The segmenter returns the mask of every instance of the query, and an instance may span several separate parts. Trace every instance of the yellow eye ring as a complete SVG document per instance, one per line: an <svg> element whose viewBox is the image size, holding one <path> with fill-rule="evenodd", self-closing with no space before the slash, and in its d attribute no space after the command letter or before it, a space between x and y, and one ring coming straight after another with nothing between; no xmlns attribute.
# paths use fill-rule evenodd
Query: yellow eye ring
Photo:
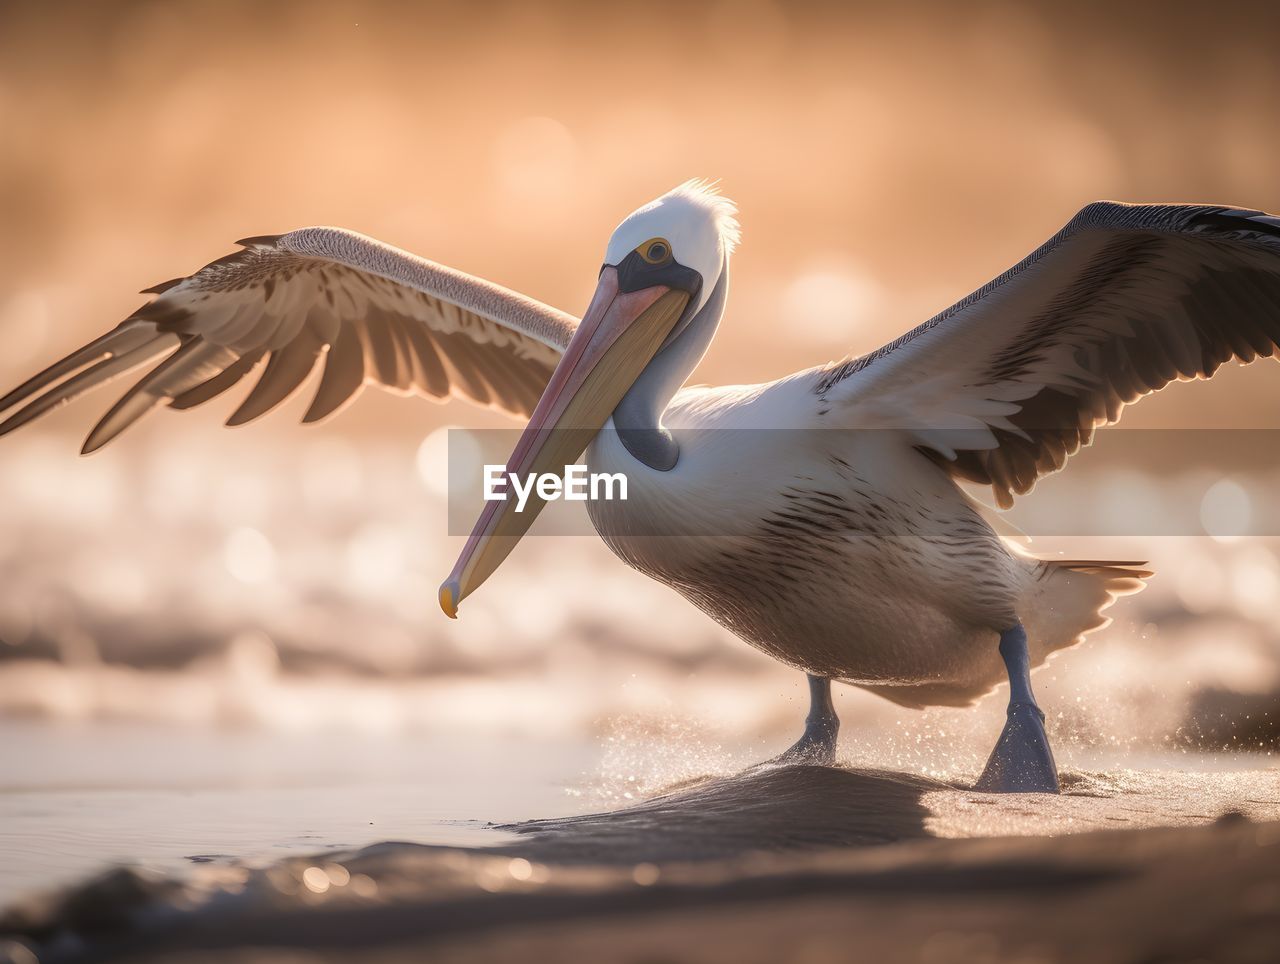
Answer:
<svg viewBox="0 0 1280 964"><path fill-rule="evenodd" d="M650 264L661 264L669 260L672 255L671 244L662 238L653 238L641 245L636 249L644 261Z"/></svg>

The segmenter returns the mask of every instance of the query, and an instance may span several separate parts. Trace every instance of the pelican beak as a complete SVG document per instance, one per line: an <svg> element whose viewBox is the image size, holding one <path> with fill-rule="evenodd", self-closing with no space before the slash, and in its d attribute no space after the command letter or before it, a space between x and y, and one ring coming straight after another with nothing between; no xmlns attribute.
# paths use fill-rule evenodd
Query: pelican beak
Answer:
<svg viewBox="0 0 1280 964"><path fill-rule="evenodd" d="M628 292L620 291L618 269L606 265L587 312L553 374L506 466L508 473L524 478L549 473L562 474L582 453L675 327L690 299L690 293L660 284ZM546 503L534 493L519 513L514 499L487 502L453 570L438 592L440 605L449 618L456 618L458 605L496 570L532 524Z"/></svg>

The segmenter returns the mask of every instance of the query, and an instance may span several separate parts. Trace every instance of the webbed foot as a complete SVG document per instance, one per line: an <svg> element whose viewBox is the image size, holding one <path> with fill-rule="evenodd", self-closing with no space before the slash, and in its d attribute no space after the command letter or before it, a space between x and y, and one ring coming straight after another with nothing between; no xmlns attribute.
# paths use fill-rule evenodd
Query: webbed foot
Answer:
<svg viewBox="0 0 1280 964"><path fill-rule="evenodd" d="M1056 793L1060 792L1057 770L1044 725L1044 714L1033 703L1011 702L1008 708L1007 722L982 774L973 789L983 792L1019 792Z"/></svg>
<svg viewBox="0 0 1280 964"><path fill-rule="evenodd" d="M828 765L834 762L840 723L831 698L831 680L810 674L807 676L810 698L810 706L802 737L785 752L765 762L770 764L785 765L797 764Z"/></svg>
<svg viewBox="0 0 1280 964"><path fill-rule="evenodd" d="M839 723L835 718L808 722L801 738L786 751L766 762L782 765L807 764L812 765L829 765L834 763Z"/></svg>

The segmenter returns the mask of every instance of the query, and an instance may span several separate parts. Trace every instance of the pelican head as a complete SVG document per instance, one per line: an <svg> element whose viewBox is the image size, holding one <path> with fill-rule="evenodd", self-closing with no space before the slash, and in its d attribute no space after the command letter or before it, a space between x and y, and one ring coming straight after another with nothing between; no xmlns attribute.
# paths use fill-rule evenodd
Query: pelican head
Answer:
<svg viewBox="0 0 1280 964"><path fill-rule="evenodd" d="M507 472L523 477L549 472L560 473L581 454L655 357L687 328L717 288L739 234L733 205L706 182L691 180L629 214L611 235L595 294L508 461ZM440 587L439 600L444 613L455 619L459 603L491 575L533 523L544 502L532 499L520 513L512 500L487 502L450 576Z"/></svg>

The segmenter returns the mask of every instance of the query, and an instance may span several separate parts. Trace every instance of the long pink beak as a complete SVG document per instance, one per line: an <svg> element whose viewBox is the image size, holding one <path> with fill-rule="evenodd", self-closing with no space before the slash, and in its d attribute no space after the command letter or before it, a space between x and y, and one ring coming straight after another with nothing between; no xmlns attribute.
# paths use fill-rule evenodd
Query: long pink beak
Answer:
<svg viewBox="0 0 1280 964"><path fill-rule="evenodd" d="M663 343L683 312L690 295L661 285L626 293L620 292L617 269L607 265L585 315L552 376L507 463L507 472L523 477L551 472L560 474L579 457ZM439 591L440 606L447 615L456 619L458 605L496 570L540 513L546 502L532 494L520 513L514 499L487 502L455 566Z"/></svg>

